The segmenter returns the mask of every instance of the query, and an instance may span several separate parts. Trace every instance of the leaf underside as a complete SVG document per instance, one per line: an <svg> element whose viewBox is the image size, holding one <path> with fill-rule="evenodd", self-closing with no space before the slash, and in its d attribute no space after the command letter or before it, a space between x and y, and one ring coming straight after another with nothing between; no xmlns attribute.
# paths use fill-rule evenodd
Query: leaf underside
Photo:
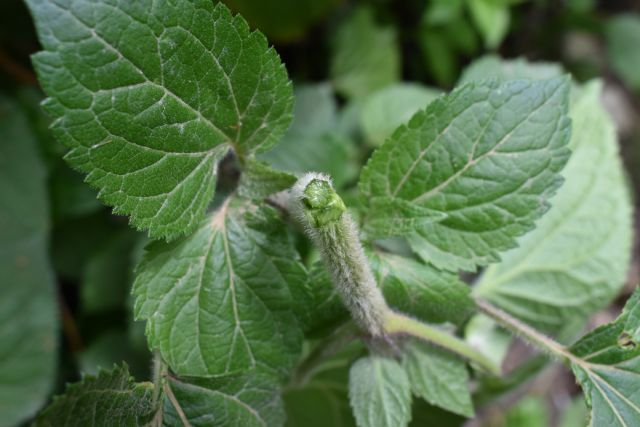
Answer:
<svg viewBox="0 0 640 427"><path fill-rule="evenodd" d="M591 314L606 306L626 282L632 238L632 210L613 125L600 103L601 84L591 83L583 88L571 108L574 130L571 141L572 156L562 173L566 181L554 198L552 208L537 224L536 229L519 239L518 247L501 255L502 262L487 269L475 290L480 295L512 314L543 331L556 332L569 322L576 320L583 321Z"/></svg>

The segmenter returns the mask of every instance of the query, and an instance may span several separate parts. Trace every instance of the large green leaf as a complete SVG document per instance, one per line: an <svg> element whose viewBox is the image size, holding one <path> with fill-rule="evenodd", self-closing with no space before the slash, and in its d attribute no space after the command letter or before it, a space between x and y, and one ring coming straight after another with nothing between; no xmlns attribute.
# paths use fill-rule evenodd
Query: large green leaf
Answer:
<svg viewBox="0 0 640 427"><path fill-rule="evenodd" d="M360 98L374 91L397 81L400 75L400 57L394 29L390 27L383 27L376 25L373 10L367 7L359 7L353 13L338 29L334 41L330 69L331 78L338 92L350 98Z"/></svg>
<svg viewBox="0 0 640 427"><path fill-rule="evenodd" d="M101 2L62 0L28 0L44 50L33 57L42 86L50 97L44 104L54 119L52 131L70 150L65 158L72 166L88 174L87 182L100 189L99 198L115 208L116 213L131 215L131 224L147 229L152 236L174 237L197 228L215 189L218 161L231 149L243 155L265 150L278 141L291 120L292 93L286 72L274 50L269 48L265 38L259 32L250 32L246 22L239 16L233 17L224 5L214 5L210 0L142 1L109 0Z"/></svg>
<svg viewBox="0 0 640 427"><path fill-rule="evenodd" d="M569 84L565 78L537 82L515 81L500 83L495 81L472 82L433 102L423 111L418 112L407 124L399 128L374 154L363 171L359 189L365 202L378 197L401 200L422 208L441 212L446 218L438 222L423 225L408 237L412 247L422 258L440 268L451 270L462 269L469 270L499 260L498 252L515 246L517 237L532 229L535 221L549 208L548 201L562 181L559 173L569 157L570 122L567 117ZM376 211L373 203L368 214L373 218L384 213Z"/></svg>
<svg viewBox="0 0 640 427"><path fill-rule="evenodd" d="M469 417L474 416L474 411L468 384L469 376L465 362L445 351L418 341L409 341L403 348L403 366L411 383L411 389L414 394L432 404L457 414Z"/></svg>
<svg viewBox="0 0 640 427"><path fill-rule="evenodd" d="M78 383L68 385L64 395L55 397L52 404L41 413L34 424L34 427L108 426L146 426L153 416L155 411L153 400L153 383L133 383L126 366L120 367L116 366L112 371L102 371L96 376L86 376Z"/></svg>
<svg viewBox="0 0 640 427"><path fill-rule="evenodd" d="M640 14L624 14L613 17L608 23L606 29L607 51L609 57L613 68L630 88L640 92L640 74L638 70L640 66L640 52L638 48L640 41Z"/></svg>
<svg viewBox="0 0 640 427"><path fill-rule="evenodd" d="M0 286L0 390L0 427L17 425L36 412L46 400L54 381L57 356L57 307L54 278L47 254L49 223L49 212L46 189L45 167L38 154L37 143L24 115L15 105L0 96L0 275L2 282Z"/></svg>
<svg viewBox="0 0 640 427"><path fill-rule="evenodd" d="M216 379L192 379L188 381L172 378L167 382L174 401L165 393L163 420L165 426L183 426L183 421L180 416L184 416L192 427L255 427L278 426L284 423L285 416L278 382L268 376L251 374L244 376L234 376Z"/></svg>
<svg viewBox="0 0 640 427"><path fill-rule="evenodd" d="M571 347L570 351L574 356L571 360L571 366L583 390L591 410L591 425L595 427L631 427L637 425L640 418L640 291L636 290L625 306L621 315L613 322L600 327L586 335Z"/></svg>
<svg viewBox="0 0 640 427"><path fill-rule="evenodd" d="M553 207L538 223L536 229L519 240L519 247L502 255L502 262L488 269L475 289L478 294L523 320L546 331L557 331L571 320L582 319L606 305L616 294L625 281L629 260L632 235L630 200L618 151L615 132L611 121L599 103L600 85L593 83L584 88L571 108L574 130L571 142L572 156L563 172L565 183L553 200Z"/></svg>
<svg viewBox="0 0 640 427"><path fill-rule="evenodd" d="M406 426L411 418L411 396L409 378L400 364L394 360L377 356L372 356L360 359L353 364L350 370L349 381L349 398L358 427L399 427Z"/></svg>
<svg viewBox="0 0 640 427"><path fill-rule="evenodd" d="M150 244L138 269L134 289L136 297L135 312L137 318L147 320L147 331L150 347L158 350L176 374L194 376L212 376L257 370L286 374L299 352L301 335L300 327L293 313L293 288L304 286L306 273L287 235L286 230L273 209L264 208L256 211L252 205L232 206L229 198L192 235L170 243L158 241Z"/></svg>
<svg viewBox="0 0 640 427"><path fill-rule="evenodd" d="M428 265L400 256L380 252L370 256L371 263L376 274L379 285L382 289L386 300L394 308L417 317L431 323L440 323L449 322L453 324L460 324L466 320L475 309L475 305L470 296L469 286L460 280L456 275L438 270Z"/></svg>

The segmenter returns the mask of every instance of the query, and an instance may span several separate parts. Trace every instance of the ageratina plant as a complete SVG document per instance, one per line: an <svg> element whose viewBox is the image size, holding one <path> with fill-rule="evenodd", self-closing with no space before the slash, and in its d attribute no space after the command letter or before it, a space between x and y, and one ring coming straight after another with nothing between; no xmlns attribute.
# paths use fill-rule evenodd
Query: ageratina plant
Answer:
<svg viewBox="0 0 640 427"><path fill-rule="evenodd" d="M363 131L377 147L357 178L357 197L348 189L348 165L334 164L335 185L329 175L312 172L315 163L336 151L334 159L345 158L333 139L306 152L299 147L318 132L294 122L287 135L287 149L300 153L300 162L285 169L303 172L296 175L274 167L282 153L276 147L292 122L294 94L283 63L260 32L250 31L243 18L209 1L27 0L44 50L32 58L47 98L43 106L53 119L51 130L68 151L65 158L116 214L127 215L133 228L145 230L152 239L137 268L133 293L136 319L146 322L148 344L155 356L153 382L134 383L125 364L70 386L40 414L35 425L151 425L238 426L333 425L403 427L412 419L412 403L417 409L425 402L462 417L474 417L473 389L476 403L517 386L525 374L538 372L528 364L518 375L507 376L500 368L509 336L504 331L529 343L543 356L566 364L572 370L590 408L591 426L640 426L640 293L633 294L619 318L577 339L589 315L606 305L622 286L630 251L630 205L610 120L599 104L599 82L578 85L554 66L485 59L469 68L455 90L438 96L428 90L416 94L407 87L378 93L362 103L354 103ZM349 63L348 53L337 51L332 68L337 87L348 97L365 89L350 80L360 64ZM298 92L298 105L322 103L322 91ZM340 34L367 28L367 14L357 14L358 28L343 28ZM459 278L458 272L481 272L471 287ZM424 424L439 422L417 410L413 419ZM390 101L400 106L383 113Z"/></svg>

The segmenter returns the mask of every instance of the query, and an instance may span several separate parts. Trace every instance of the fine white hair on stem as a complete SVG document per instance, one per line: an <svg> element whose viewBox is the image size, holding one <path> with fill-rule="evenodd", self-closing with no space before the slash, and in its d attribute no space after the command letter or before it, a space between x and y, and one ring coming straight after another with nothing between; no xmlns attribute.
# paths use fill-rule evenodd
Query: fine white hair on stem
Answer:
<svg viewBox="0 0 640 427"><path fill-rule="evenodd" d="M389 309L376 282L359 239L357 227L340 198L333 188L330 177L324 174L314 173L307 173L298 180L291 190L290 196L291 212L303 225L307 234L321 252L323 260L344 303L359 326L367 331L373 336L380 336L384 334L384 326L385 316Z"/></svg>

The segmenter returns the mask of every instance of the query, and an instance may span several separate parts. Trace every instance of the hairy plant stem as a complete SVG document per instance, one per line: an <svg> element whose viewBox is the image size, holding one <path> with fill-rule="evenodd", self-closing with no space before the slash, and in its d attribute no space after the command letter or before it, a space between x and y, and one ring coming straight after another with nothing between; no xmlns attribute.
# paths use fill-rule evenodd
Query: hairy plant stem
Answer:
<svg viewBox="0 0 640 427"><path fill-rule="evenodd" d="M572 354L562 345L551 338L524 323L502 310L494 306L486 300L476 297L475 302L480 311L490 317L503 327L518 336L521 337L542 351L565 362L571 362L581 364L583 361Z"/></svg>
<svg viewBox="0 0 640 427"><path fill-rule="evenodd" d="M346 207L331 185L330 178L322 174L309 173L299 179L291 191L291 211L305 227L306 232L321 252L326 266L343 301L355 322L373 338L386 339L393 335L408 335L432 343L461 356L489 372L499 375L499 368L486 357L462 340L441 330L394 311L389 308L376 282L359 239L356 225L347 211ZM325 357L320 351L318 357Z"/></svg>
<svg viewBox="0 0 640 427"><path fill-rule="evenodd" d="M154 388L153 399L153 403L156 404L160 397L163 384L166 380L167 370L167 366L162 359L160 353L156 350L153 354L153 360L152 371Z"/></svg>
<svg viewBox="0 0 640 427"><path fill-rule="evenodd" d="M414 337L435 345L459 355L486 371L496 375L500 375L500 368L487 357L472 347L464 341L449 333L400 313L389 310L385 319L385 331L389 334L400 334Z"/></svg>

